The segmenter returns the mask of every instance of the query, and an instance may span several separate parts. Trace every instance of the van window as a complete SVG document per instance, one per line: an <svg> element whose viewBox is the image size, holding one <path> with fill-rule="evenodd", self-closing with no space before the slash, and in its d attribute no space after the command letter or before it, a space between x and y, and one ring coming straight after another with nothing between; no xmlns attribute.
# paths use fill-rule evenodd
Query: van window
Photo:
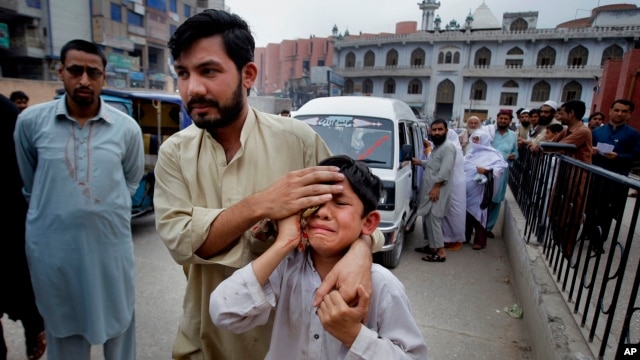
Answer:
<svg viewBox="0 0 640 360"><path fill-rule="evenodd" d="M296 117L312 127L322 138L334 155L347 155L354 159L363 160L371 168L393 169L394 164L394 126L392 121L388 119L367 117L324 115L318 116L310 115Z"/></svg>

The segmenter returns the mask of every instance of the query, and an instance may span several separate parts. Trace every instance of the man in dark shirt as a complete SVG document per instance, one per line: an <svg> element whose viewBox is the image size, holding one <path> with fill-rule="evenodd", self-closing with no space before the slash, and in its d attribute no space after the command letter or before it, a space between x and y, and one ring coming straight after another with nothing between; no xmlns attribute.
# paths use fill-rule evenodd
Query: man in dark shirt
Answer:
<svg viewBox="0 0 640 360"><path fill-rule="evenodd" d="M634 161L640 159L640 132L627 124L635 108L634 102L624 99L618 99L613 102L610 109L609 117L610 121L592 131L593 141L592 156L593 164L624 176L628 176ZM594 216L595 230L591 236L596 244L595 248L597 253L603 251L601 243L607 240L613 218L620 219L625 204L628 191L627 187L613 181L610 185L605 186L610 189L605 206L600 206L596 209L598 214ZM598 149L598 144L606 144L613 145L613 150L603 152Z"/></svg>

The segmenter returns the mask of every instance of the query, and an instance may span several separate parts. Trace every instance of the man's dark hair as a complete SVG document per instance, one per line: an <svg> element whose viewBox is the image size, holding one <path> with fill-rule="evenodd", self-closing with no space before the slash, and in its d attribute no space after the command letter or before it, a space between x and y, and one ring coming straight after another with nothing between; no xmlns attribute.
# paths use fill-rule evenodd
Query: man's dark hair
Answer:
<svg viewBox="0 0 640 360"><path fill-rule="evenodd" d="M443 124L446 131L448 129L448 125L446 121L443 119L439 118L437 119L436 119L432 122L430 127L432 128L434 124Z"/></svg>
<svg viewBox="0 0 640 360"><path fill-rule="evenodd" d="M596 113L592 113L589 117L588 120L590 120L594 117L599 116L604 120L605 118L605 114L601 112L594 112ZM613 108L613 105L612 106Z"/></svg>
<svg viewBox="0 0 640 360"><path fill-rule="evenodd" d="M540 115L538 114L540 114L540 110L538 108L534 108L529 110L529 114L530 116L535 113L536 114Z"/></svg>
<svg viewBox="0 0 640 360"><path fill-rule="evenodd" d="M14 102L17 100L24 100L29 101L29 97L22 91L15 91L10 94L10 99L13 103Z"/></svg>
<svg viewBox="0 0 640 360"><path fill-rule="evenodd" d="M107 64L107 59L102 49L97 45L91 42L84 40L79 39L75 39L68 42L62 47L60 55L60 60L63 65L65 62L68 51L73 50L81 51L87 53L97 55L101 58L104 68Z"/></svg>
<svg viewBox="0 0 640 360"><path fill-rule="evenodd" d="M236 66L239 72L243 69L246 64L254 61L254 56L255 42L248 25L242 18L235 14L231 14L223 10L207 9L189 18L181 25L177 29L171 37L168 44L172 56L174 60L179 58L180 54L187 50L198 40L216 35L222 35L223 43L225 50Z"/></svg>
<svg viewBox="0 0 640 360"><path fill-rule="evenodd" d="M584 102L577 100L570 100L566 102L560 106L568 113L573 112L576 119L582 119L586 111L586 106Z"/></svg>
<svg viewBox="0 0 640 360"><path fill-rule="evenodd" d="M363 204L363 210L362 217L366 216L370 212L376 210L381 195L382 187L382 183L379 177L373 174L367 165L363 162L358 160L354 160L348 156L344 155L335 155L320 161L317 165L324 166L335 166L339 168L339 172L344 174L352 188Z"/></svg>
<svg viewBox="0 0 640 360"><path fill-rule="evenodd" d="M633 102L629 100L625 99L616 99L611 105L611 109L613 109L614 105L618 103L629 107L630 112L633 112L635 108L635 106Z"/></svg>
<svg viewBox="0 0 640 360"><path fill-rule="evenodd" d="M522 111L526 110L524 109L526 108L519 108L516 112L517 115L520 115Z"/></svg>

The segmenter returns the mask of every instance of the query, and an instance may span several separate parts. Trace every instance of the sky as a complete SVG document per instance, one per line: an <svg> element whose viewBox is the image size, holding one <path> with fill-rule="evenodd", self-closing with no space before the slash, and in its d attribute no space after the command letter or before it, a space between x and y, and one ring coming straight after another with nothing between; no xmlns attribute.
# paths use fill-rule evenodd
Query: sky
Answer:
<svg viewBox="0 0 640 360"><path fill-rule="evenodd" d="M394 33L396 23L404 21L416 21L420 30L422 13L417 4L422 0L232 0L225 0L232 13L236 13L247 21L253 32L257 47L263 47L270 43L279 43L283 40L291 40L307 38L311 35L319 37L330 37L333 26L337 24L340 34L348 30L351 34L366 33ZM538 11L538 28L554 28L557 24L578 18L589 17L591 9L598 6L622 3L640 5L640 0L518 0L514 1L498 0L484 0L500 24L504 12ZM482 0L439 0L441 5L436 13L442 20L442 27L454 19L462 25L469 12L473 13L483 2Z"/></svg>

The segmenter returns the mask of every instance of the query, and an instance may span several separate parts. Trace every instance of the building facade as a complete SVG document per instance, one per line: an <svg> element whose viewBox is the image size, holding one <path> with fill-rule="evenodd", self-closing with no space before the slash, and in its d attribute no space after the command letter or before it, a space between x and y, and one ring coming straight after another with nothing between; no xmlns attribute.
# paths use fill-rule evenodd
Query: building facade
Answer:
<svg viewBox="0 0 640 360"><path fill-rule="evenodd" d="M413 21L398 22L394 34L341 34L334 25L331 37L290 40L256 49L256 61L260 70L256 91L263 95L290 96L294 101L294 109L310 98L337 94L327 80L327 70L344 81L338 95L366 95L397 98L407 102L421 119L443 118L460 127L469 116L475 115L492 121L500 108L537 108L547 99L560 103L573 99L583 100L590 111L595 89L607 59L622 59L624 53L639 47L640 9L635 5L628 4L610 5L594 8L590 17L567 22L550 29L537 29L538 11L504 13L500 23L484 2L460 24L454 20L444 25L436 11L441 3L433 0L424 0L417 5L422 14L421 28Z"/></svg>
<svg viewBox="0 0 640 360"><path fill-rule="evenodd" d="M166 46L170 36L185 19L205 8L224 8L224 0L13 0L2 0L0 4L0 77L50 81L58 78L57 72L60 50L67 41L78 38L94 42L102 46L108 58L107 86L119 88L146 88L173 91L175 75L172 68L170 54Z"/></svg>
<svg viewBox="0 0 640 360"><path fill-rule="evenodd" d="M427 119L440 118L448 120L455 126L460 126L472 114L484 119L494 119L500 108L538 108L545 100L553 100L559 103L574 99L583 100L590 110L597 81L607 60L622 59L624 53L640 46L640 10L634 5L623 4L605 6L593 9L591 17L561 24L553 29L537 29L538 12L505 13L501 24L496 21L484 2L462 25L452 22L441 28L440 19L436 16L434 30L407 31L390 35L345 36L334 40L333 70L345 78L344 94L381 96L398 98L408 103L420 117Z"/></svg>

